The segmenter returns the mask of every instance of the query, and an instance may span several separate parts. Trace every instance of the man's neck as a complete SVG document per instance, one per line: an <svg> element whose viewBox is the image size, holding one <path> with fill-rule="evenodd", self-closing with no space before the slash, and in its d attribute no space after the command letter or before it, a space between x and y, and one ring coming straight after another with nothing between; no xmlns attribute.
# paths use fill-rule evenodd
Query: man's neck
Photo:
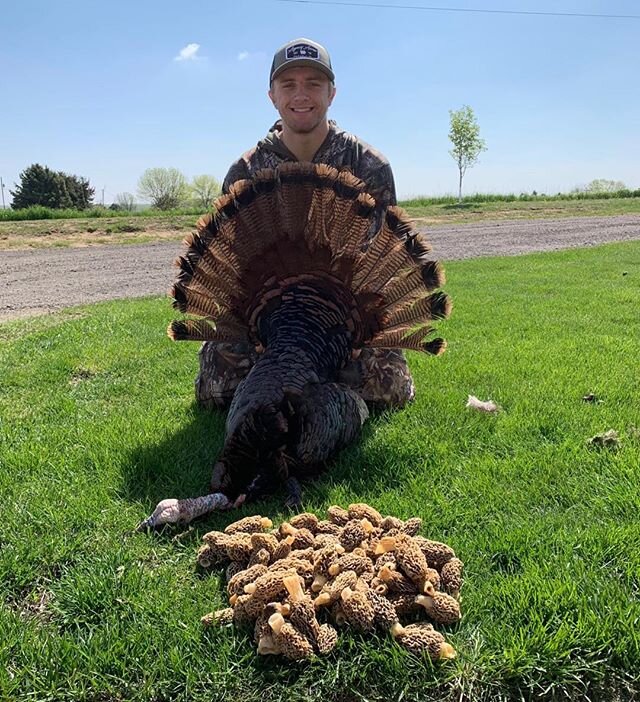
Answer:
<svg viewBox="0 0 640 702"><path fill-rule="evenodd" d="M284 124L281 137L284 144L287 148L299 161L311 161L326 138L329 131L329 123L326 121L312 132L307 134L301 134L293 132Z"/></svg>

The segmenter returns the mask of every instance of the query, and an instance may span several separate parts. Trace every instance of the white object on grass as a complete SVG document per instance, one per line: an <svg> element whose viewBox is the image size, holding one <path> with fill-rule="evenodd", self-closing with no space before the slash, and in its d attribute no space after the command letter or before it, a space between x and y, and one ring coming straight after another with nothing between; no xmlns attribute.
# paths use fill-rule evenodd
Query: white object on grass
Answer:
<svg viewBox="0 0 640 702"><path fill-rule="evenodd" d="M491 400L483 401L472 395L468 395L468 400L466 406L477 410L489 413L496 412L499 408L497 404Z"/></svg>

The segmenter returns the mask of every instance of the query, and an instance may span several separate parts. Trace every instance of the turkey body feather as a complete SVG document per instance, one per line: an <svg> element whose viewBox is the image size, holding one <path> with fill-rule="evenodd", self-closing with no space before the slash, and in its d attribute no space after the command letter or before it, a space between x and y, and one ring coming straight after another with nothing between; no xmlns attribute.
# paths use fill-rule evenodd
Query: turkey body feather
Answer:
<svg viewBox="0 0 640 702"><path fill-rule="evenodd" d="M200 219L197 232L186 240L187 250L176 262L181 271L171 291L175 307L190 317L171 323L168 333L175 340L226 341L250 341L260 353L257 362L237 388L227 418L224 448L214 468L212 488L233 500L244 494L252 499L292 478L310 474L356 437L368 415L366 404L356 393L338 382L339 370L364 346L404 348L438 354L445 349L445 341L434 337L431 322L449 315L450 299L439 289L445 281L440 264L428 258L430 249L424 235L414 230L405 214L397 207L388 207L382 228L372 237L368 236L375 203L361 182L350 174L322 164L286 163L275 170L261 171L253 179L237 182L215 204L215 212Z"/></svg>

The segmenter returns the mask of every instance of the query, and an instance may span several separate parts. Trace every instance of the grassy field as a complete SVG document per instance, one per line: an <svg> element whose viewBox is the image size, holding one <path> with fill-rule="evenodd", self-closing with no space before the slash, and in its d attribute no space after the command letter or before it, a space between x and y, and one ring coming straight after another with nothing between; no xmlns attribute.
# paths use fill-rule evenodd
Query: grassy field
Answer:
<svg viewBox="0 0 640 702"><path fill-rule="evenodd" d="M197 214L144 215L140 214L127 216L122 214L116 217L49 219L21 221L0 221L0 250L70 246L88 246L106 244L146 243L152 241L172 240L180 241L188 231L192 231L198 218ZM412 217L420 224L430 226L516 219L551 218L581 216L604 216L640 213L640 197L602 199L543 199L507 201L501 200L478 202L467 201L460 205L445 201L414 200L401 203Z"/></svg>
<svg viewBox="0 0 640 702"><path fill-rule="evenodd" d="M16 701L281 701L572 699L627 700L640 695L640 377L637 372L640 355L640 243L630 242L581 250L449 263L447 289L454 301L454 314L440 328L450 347L442 358L410 357L418 390L416 402L404 411L372 418L359 442L339 456L328 474L306 489L305 508L322 513L332 503L367 501L386 514L423 517L423 535L450 543L465 563L461 623L445 633L460 655L439 668L403 652L388 638L343 634L333 654L298 665L256 656L249 636L230 629L202 630L199 616L226 603L219 573L203 576L194 566L201 535L251 511L208 518L183 531L171 527L158 534L132 534L132 528L161 498L191 496L207 490L211 463L221 446L224 418L199 410L192 401L197 346L170 343L164 331L173 314L165 298L107 303L0 326L0 594L0 699ZM495 400L503 409L495 416L464 408L468 393ZM597 450L588 446L588 438L610 429L619 431L619 447ZM279 497L258 504L252 509L279 522L286 518ZM601 402L582 401L592 392Z"/></svg>

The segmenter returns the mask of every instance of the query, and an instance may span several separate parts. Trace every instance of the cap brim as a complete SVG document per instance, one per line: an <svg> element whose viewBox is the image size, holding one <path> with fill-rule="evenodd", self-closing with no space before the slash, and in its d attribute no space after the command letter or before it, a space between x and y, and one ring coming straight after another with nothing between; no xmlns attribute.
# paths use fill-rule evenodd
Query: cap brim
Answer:
<svg viewBox="0 0 640 702"><path fill-rule="evenodd" d="M276 69L273 72L270 79L271 82L289 68L300 67L309 67L320 71L326 75L332 82L335 80L335 76L332 70L317 60L306 58L297 58L285 62Z"/></svg>

